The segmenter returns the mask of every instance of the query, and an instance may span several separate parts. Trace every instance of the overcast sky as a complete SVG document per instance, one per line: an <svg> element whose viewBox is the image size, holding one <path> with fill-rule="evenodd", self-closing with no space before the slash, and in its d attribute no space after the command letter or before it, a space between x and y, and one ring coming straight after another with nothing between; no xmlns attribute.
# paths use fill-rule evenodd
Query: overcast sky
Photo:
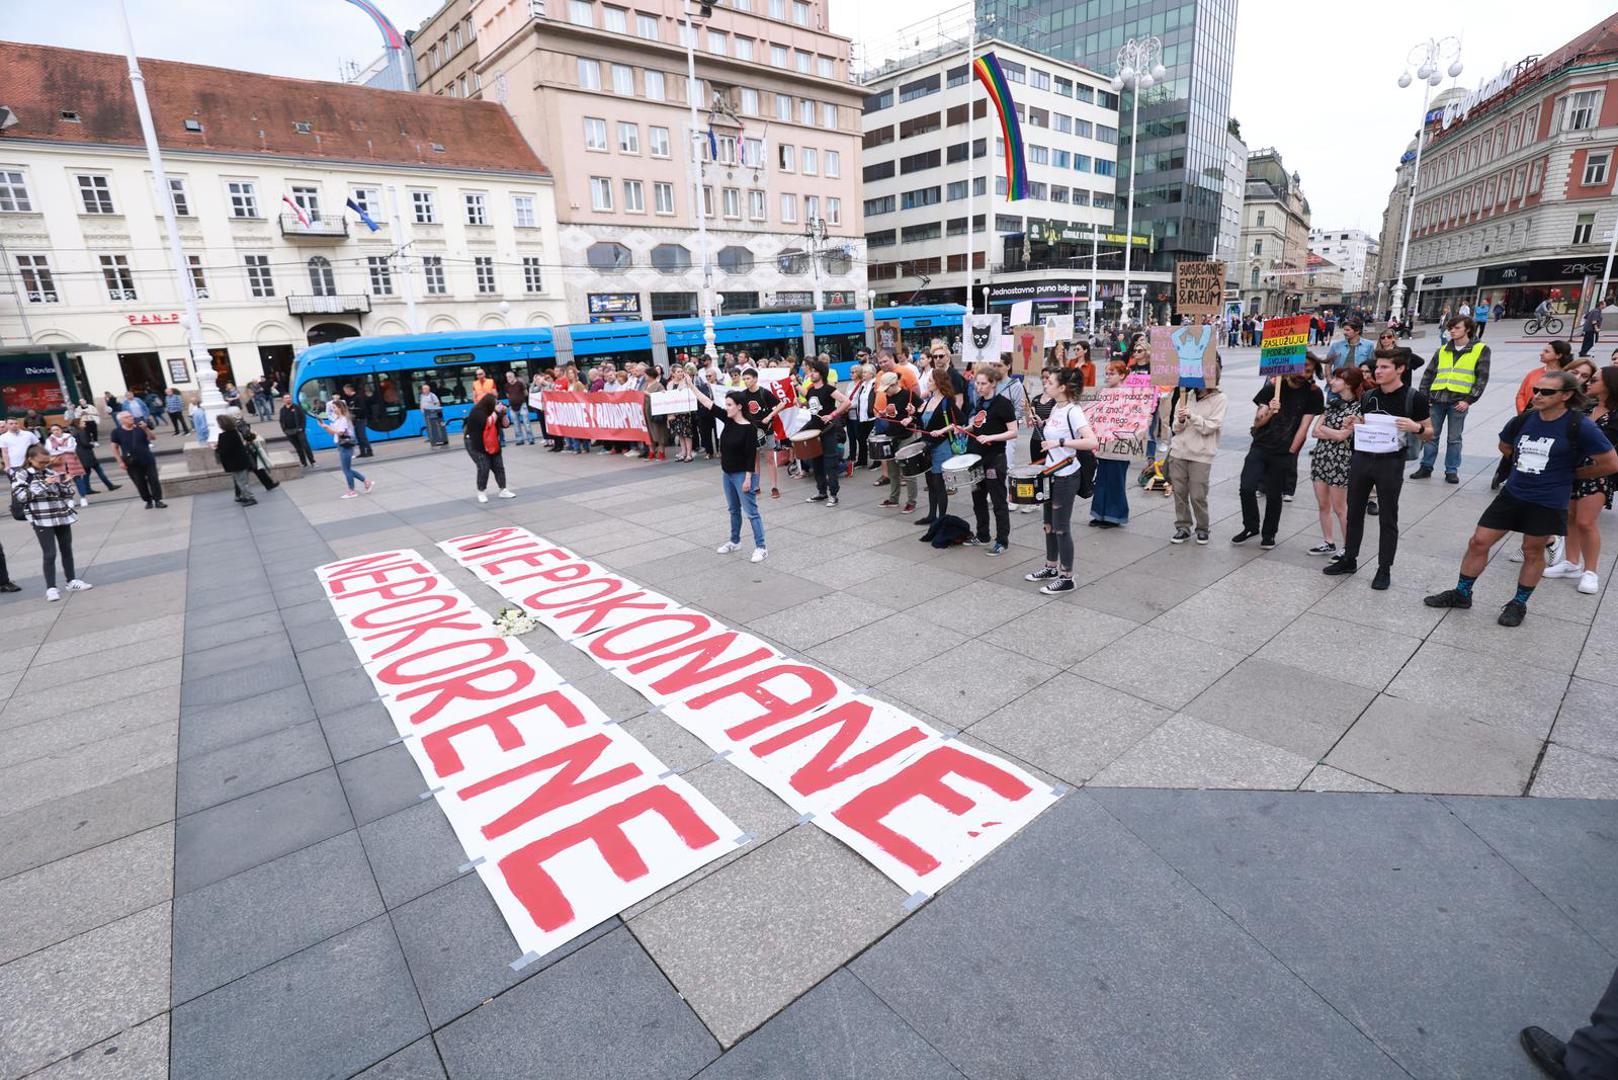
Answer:
<svg viewBox="0 0 1618 1080"><path fill-rule="evenodd" d="M1396 162L1419 121L1421 88L1398 89L1396 82L1411 46L1425 35L1452 33L1463 39L1463 84L1469 88L1525 55L1550 51L1614 11L1611 0L1561 0L1546 7L1504 9L1492 15L1474 0L1369 0L1302 5L1281 0L1240 0L1232 110L1250 148L1276 147L1290 168L1300 173L1316 227L1379 229ZM224 5L215 0L128 0L138 49L144 55L304 77L337 78L342 61L370 62L380 51L379 34L361 10L341 0L252 0ZM66 20L49 4L12 5L4 24L5 35L15 39L111 52L123 50L113 0L74 0L74 19ZM959 5L931 0L829 0L832 28L859 41L887 43L906 25ZM440 6L440 0L378 0L401 31L413 29Z"/></svg>

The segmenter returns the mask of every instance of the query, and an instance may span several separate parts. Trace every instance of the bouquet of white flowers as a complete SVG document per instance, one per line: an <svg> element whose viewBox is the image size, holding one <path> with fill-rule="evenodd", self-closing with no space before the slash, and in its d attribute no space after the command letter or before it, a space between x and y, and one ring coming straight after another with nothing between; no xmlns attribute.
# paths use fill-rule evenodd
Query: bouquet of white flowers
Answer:
<svg viewBox="0 0 1618 1080"><path fill-rule="evenodd" d="M503 636L519 636L536 629L538 625L535 619L519 608L507 606L500 609L495 618L495 626Z"/></svg>

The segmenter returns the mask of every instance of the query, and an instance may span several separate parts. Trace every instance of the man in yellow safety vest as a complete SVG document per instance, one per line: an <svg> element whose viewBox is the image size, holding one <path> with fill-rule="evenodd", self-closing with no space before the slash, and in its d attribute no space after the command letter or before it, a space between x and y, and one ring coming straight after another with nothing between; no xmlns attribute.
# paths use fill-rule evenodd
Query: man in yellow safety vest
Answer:
<svg viewBox="0 0 1618 1080"><path fill-rule="evenodd" d="M1445 481L1452 484L1459 483L1458 470L1461 461L1464 424L1467 411L1482 395L1489 376L1490 348L1475 339L1476 328L1471 318L1457 314L1445 322L1449 337L1428 366L1419 389L1429 397L1433 438L1424 446L1420 465L1410 479L1425 479L1432 475L1437 455L1439 434L1445 433Z"/></svg>

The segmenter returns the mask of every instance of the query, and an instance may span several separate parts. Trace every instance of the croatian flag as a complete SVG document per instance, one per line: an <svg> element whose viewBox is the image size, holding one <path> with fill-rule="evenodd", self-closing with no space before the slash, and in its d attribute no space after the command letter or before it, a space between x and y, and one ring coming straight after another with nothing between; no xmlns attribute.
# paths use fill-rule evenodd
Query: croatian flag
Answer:
<svg viewBox="0 0 1618 1080"><path fill-rule="evenodd" d="M714 162L718 162L718 141L714 132L711 127L707 133L707 137L710 153L710 160Z"/></svg>
<svg viewBox="0 0 1618 1080"><path fill-rule="evenodd" d="M347 207L355 212L363 223L373 232L378 231L380 227L369 215L366 210L357 203L354 199L350 198L346 203Z"/></svg>
<svg viewBox="0 0 1618 1080"><path fill-rule="evenodd" d="M311 221L304 209L288 196L284 194L283 201L294 213L302 225L306 228L311 227Z"/></svg>

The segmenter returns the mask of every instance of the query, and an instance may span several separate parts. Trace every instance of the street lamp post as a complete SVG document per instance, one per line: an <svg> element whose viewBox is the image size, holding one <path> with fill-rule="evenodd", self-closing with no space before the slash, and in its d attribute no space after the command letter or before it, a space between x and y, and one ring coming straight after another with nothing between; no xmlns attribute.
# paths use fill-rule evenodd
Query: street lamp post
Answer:
<svg viewBox="0 0 1618 1080"><path fill-rule="evenodd" d="M1411 68L1415 68L1415 77L1423 82L1423 104L1405 210L1405 219L1399 264L1390 307L1390 320L1397 321L1403 313L1407 261L1414 216L1418 179L1432 88L1441 84L1446 73L1452 78L1458 78L1464 68L1460 59L1461 43L1457 38L1447 37L1440 39L1429 39L1413 47L1407 57L1406 69L1397 80L1402 89L1412 84Z"/></svg>
<svg viewBox="0 0 1618 1080"><path fill-rule="evenodd" d="M700 142L698 104L700 90L695 71L695 49L696 33L690 7L693 0L686 0L683 11L687 68L687 92L691 132L688 145L691 156L693 207L697 218L699 247L702 261L702 281L699 296L699 311L703 320L704 354L711 358L717 356L712 297L712 270L703 187L703 170ZM711 13L711 3L702 3L702 14Z"/></svg>
<svg viewBox="0 0 1618 1080"><path fill-rule="evenodd" d="M1160 38L1150 35L1141 39L1130 39L1117 51L1116 70L1111 86L1116 93L1127 87L1131 91L1132 105L1129 174L1123 278L1123 311L1127 314L1130 307L1130 283L1138 140L1138 122L1140 93L1166 77L1166 70L1161 61L1163 46Z"/></svg>

